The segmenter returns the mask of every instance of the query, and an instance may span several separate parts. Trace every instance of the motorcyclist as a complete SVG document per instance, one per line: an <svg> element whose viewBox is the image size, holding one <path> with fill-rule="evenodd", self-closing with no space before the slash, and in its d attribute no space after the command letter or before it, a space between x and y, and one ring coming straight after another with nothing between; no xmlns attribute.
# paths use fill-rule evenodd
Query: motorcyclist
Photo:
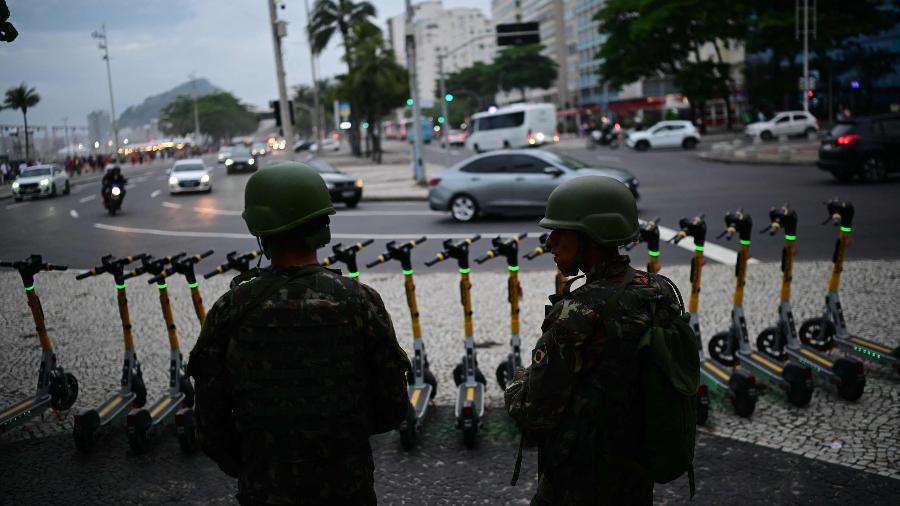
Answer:
<svg viewBox="0 0 900 506"><path fill-rule="evenodd" d="M124 199L125 193L126 192L125 187L127 181L121 173L121 168L117 165L113 165L106 168L104 175L101 182L101 193L104 201L104 205L108 207L111 191L113 186L118 186L121 192L121 199Z"/></svg>

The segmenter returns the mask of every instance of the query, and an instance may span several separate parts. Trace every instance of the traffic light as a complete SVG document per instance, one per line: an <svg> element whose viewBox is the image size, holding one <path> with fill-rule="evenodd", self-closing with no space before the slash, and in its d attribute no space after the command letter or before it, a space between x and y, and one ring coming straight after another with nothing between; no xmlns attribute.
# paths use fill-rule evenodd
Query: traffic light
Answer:
<svg viewBox="0 0 900 506"><path fill-rule="evenodd" d="M540 35L539 22L529 22L525 23L518 23L500 24L496 25L497 42L497 46L514 46L540 43Z"/></svg>
<svg viewBox="0 0 900 506"><path fill-rule="evenodd" d="M413 106L414 102L412 98L408 98L406 102L406 105L409 106Z"/></svg>
<svg viewBox="0 0 900 506"><path fill-rule="evenodd" d="M368 129L369 127L369 123L367 122L363 122L362 124L362 128L364 129Z"/></svg>
<svg viewBox="0 0 900 506"><path fill-rule="evenodd" d="M809 90L807 91L807 95L809 98L813 98L814 96L814 92L813 90Z"/></svg>
<svg viewBox="0 0 900 506"><path fill-rule="evenodd" d="M451 93L447 93L444 98L446 102L452 102L454 99L454 95Z"/></svg>
<svg viewBox="0 0 900 506"><path fill-rule="evenodd" d="M445 118L443 116L439 116L437 119L437 120L439 124L443 124L445 122Z"/></svg>

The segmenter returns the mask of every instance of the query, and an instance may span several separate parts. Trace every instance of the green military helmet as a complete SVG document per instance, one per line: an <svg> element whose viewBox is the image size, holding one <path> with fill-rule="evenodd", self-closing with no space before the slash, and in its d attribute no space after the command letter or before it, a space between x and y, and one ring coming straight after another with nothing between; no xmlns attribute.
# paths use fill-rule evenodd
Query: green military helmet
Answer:
<svg viewBox="0 0 900 506"><path fill-rule="evenodd" d="M325 182L316 170L309 166L298 162L281 162L260 170L249 179L245 188L245 208L242 215L251 234L258 237L265 237L289 230L319 217L336 213Z"/></svg>
<svg viewBox="0 0 900 506"><path fill-rule="evenodd" d="M624 245L635 241L639 234L638 213L635 199L631 192L624 184L613 178L602 176L584 176L568 180L559 186L551 193L546 206L545 217L538 223L541 227L553 230L570 230L582 232L598 244L606 246Z"/></svg>

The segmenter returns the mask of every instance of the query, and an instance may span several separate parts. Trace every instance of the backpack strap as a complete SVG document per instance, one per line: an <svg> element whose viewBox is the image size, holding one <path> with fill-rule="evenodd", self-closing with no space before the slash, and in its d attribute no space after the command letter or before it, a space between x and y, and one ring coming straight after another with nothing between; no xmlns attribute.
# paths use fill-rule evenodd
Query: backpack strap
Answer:
<svg viewBox="0 0 900 506"><path fill-rule="evenodd" d="M696 490L695 483L695 477L693 463L689 467L687 472L688 474L690 493L690 499L693 499Z"/></svg>
<svg viewBox="0 0 900 506"><path fill-rule="evenodd" d="M618 303L627 287L635 277L636 272L633 268L629 267L622 281L618 286L614 293L607 299L600 313L600 321L605 320L614 314L618 307Z"/></svg>
<svg viewBox="0 0 900 506"><path fill-rule="evenodd" d="M520 441L519 446L517 452L516 460L512 477L510 483L511 486L515 486L520 475L521 467L523 456L523 450L525 442L525 436L523 432L520 437Z"/></svg>

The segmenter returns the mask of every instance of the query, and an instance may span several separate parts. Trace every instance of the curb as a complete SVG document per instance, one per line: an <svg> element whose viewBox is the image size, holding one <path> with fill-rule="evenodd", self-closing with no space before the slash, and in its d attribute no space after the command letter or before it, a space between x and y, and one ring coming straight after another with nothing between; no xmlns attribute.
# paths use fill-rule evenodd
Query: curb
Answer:
<svg viewBox="0 0 900 506"><path fill-rule="evenodd" d="M788 161L761 159L741 159L713 156L706 153L698 153L697 158L707 162L718 162L732 164L761 165L773 165L796 166L816 166L816 161Z"/></svg>

